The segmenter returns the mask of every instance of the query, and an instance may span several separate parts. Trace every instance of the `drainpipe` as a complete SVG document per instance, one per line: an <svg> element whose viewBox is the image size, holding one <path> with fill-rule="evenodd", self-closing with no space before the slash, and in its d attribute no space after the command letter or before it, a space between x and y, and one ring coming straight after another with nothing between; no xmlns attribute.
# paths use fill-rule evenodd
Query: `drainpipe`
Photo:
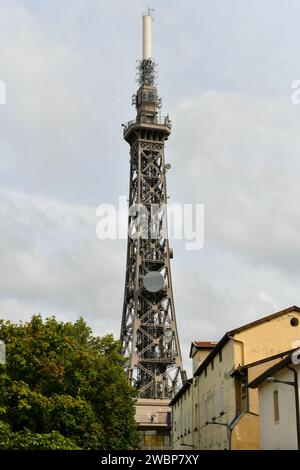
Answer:
<svg viewBox="0 0 300 470"><path fill-rule="evenodd" d="M233 337L234 336L229 336L229 339L234 340L232 341L237 342L241 344L242 346L242 365L245 365L244 350L244 342Z"/></svg>
<svg viewBox="0 0 300 470"><path fill-rule="evenodd" d="M298 374L296 370L288 365L286 367L293 372L294 376L294 381L293 386L294 384L295 398L296 417L297 437L298 450L300 450L300 414L299 405L299 393L298 378Z"/></svg>

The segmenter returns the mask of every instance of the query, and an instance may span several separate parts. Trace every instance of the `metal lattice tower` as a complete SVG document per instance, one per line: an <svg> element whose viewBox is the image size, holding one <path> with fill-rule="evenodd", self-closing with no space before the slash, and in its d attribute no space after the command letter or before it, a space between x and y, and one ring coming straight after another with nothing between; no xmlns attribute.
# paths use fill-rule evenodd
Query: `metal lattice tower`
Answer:
<svg viewBox="0 0 300 470"><path fill-rule="evenodd" d="M169 247L166 210L167 200L166 173L170 166L165 164L164 145L171 132L171 122L169 117L162 118L160 114L161 103L155 82L156 74L156 66L151 56L151 17L149 13L143 16L143 58L138 64L138 75L139 89L132 99L137 111L136 119L124 125L124 138L130 145L129 227L124 302L121 331L121 339L124 354L128 360L127 371L130 382L138 389L140 399L163 401L167 404L181 386L183 380L182 361L176 324L171 275L170 262L172 251Z"/></svg>

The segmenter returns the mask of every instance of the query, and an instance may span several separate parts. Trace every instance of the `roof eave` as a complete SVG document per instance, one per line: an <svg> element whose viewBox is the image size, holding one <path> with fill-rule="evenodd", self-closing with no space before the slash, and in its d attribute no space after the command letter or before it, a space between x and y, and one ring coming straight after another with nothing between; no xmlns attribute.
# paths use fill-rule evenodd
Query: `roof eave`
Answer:
<svg viewBox="0 0 300 470"><path fill-rule="evenodd" d="M209 363L211 359L213 359L216 355L228 341L229 341L230 337L229 333L225 333L225 334L221 339L215 346L204 360L199 366L196 371L195 370L194 376L198 376L205 368Z"/></svg>
<svg viewBox="0 0 300 470"><path fill-rule="evenodd" d="M291 363L291 356L289 356L284 359L278 363L274 365L265 371L255 379L247 385L249 386L247 387L254 389L256 388L262 383L266 380L266 378L270 377L275 373L287 366L287 365Z"/></svg>

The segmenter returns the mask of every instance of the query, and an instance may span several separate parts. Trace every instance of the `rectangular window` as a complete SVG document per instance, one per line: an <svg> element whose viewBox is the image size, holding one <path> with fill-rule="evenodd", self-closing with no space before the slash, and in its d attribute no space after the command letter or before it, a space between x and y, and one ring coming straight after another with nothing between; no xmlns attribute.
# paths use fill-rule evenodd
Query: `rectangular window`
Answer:
<svg viewBox="0 0 300 470"><path fill-rule="evenodd" d="M205 400L205 422L208 422L209 421L208 416L208 397L206 397Z"/></svg>
<svg viewBox="0 0 300 470"><path fill-rule="evenodd" d="M279 422L279 417L280 419L279 412L279 401L278 390L274 390L273 393L274 411L274 420L275 422Z"/></svg>
<svg viewBox="0 0 300 470"><path fill-rule="evenodd" d="M237 413L241 411L246 411L248 406L248 392L247 381L247 377L241 375L236 377L235 382L236 404L236 411Z"/></svg>
<svg viewBox="0 0 300 470"><path fill-rule="evenodd" d="M222 383L220 390L220 413L223 414L225 410L224 407L225 409L224 396L224 386Z"/></svg>
<svg viewBox="0 0 300 470"><path fill-rule="evenodd" d="M205 377L207 377L207 368L205 366L205 372L204 370L205 374Z"/></svg>
<svg viewBox="0 0 300 470"><path fill-rule="evenodd" d="M219 362L222 362L222 350L220 350L219 355Z"/></svg>
<svg viewBox="0 0 300 470"><path fill-rule="evenodd" d="M246 377L243 377L241 385L241 395L242 399L246 399L247 397L248 389L247 385L247 381Z"/></svg>
<svg viewBox="0 0 300 470"><path fill-rule="evenodd" d="M216 419L216 409L215 396L215 392L212 392L211 399L211 408L212 418L213 420Z"/></svg>
<svg viewBox="0 0 300 470"><path fill-rule="evenodd" d="M164 447L167 448L170 446L170 436L166 434L163 436L164 442Z"/></svg>

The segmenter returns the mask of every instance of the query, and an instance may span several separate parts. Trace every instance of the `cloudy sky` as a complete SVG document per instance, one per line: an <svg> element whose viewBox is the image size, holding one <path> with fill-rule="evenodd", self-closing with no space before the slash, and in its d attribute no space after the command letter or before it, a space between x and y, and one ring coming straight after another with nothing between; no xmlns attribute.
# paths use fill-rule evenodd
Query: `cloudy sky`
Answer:
<svg viewBox="0 0 300 470"><path fill-rule="evenodd" d="M185 365L191 340L217 340L226 331L259 317L300 302L300 184L300 107L291 102L292 82L300 79L299 45L300 41L300 4L298 0L152 0L155 11L153 54L159 65L159 90L163 98L163 110L173 118L173 132L165 150L172 167L168 174L168 189L172 203L201 203L205 205L205 244L201 251L186 251L184 241L174 241L173 279L177 318ZM141 55L141 14L149 2L138 0L0 0L0 79L6 83L6 105L0 105L0 313L4 319L27 320L33 313L54 314L63 320L74 320L82 314L96 333L101 335L112 331L118 337L121 318L126 248L125 240L99 241L96 236L96 207L102 203L116 203L120 195L127 195L129 171L128 144L123 141L121 124L135 117L130 98L136 89L135 66Z"/></svg>

